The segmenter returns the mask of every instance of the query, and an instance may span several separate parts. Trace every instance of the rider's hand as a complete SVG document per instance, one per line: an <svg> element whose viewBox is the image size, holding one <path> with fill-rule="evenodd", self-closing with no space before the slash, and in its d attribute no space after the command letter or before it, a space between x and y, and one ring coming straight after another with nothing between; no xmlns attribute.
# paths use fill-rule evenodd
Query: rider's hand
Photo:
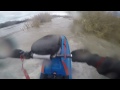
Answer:
<svg viewBox="0 0 120 90"><path fill-rule="evenodd" d="M33 54L30 50L30 52L26 52L23 54L26 59L28 59L33 58Z"/></svg>
<svg viewBox="0 0 120 90"><path fill-rule="evenodd" d="M91 55L91 54L88 50L84 49L77 49L79 50L75 50L71 52L72 56L72 61L75 62L87 62L89 59Z"/></svg>
<svg viewBox="0 0 120 90"><path fill-rule="evenodd" d="M101 57L96 54L91 54L88 50L84 49L77 49L79 50L75 50L71 52L72 56L72 61L75 62L79 62L88 63L86 64L91 65L95 67L98 61L101 60L102 57Z"/></svg>
<svg viewBox="0 0 120 90"><path fill-rule="evenodd" d="M32 58L32 53L30 52L24 52L24 51L19 49L15 49L12 53L10 57L15 58L20 58L21 55L25 57L24 58L28 59Z"/></svg>
<svg viewBox="0 0 120 90"><path fill-rule="evenodd" d="M25 53L24 51L19 49L15 49L12 53L10 57L15 58L21 58L19 57Z"/></svg>

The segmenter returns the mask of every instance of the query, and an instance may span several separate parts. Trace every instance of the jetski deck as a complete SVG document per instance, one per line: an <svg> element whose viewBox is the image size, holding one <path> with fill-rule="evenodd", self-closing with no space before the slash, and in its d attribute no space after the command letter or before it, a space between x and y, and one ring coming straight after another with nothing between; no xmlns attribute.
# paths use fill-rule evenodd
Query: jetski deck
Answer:
<svg viewBox="0 0 120 90"><path fill-rule="evenodd" d="M61 44L59 56L57 56L53 58L52 57L49 63L50 64L45 65L45 64L42 65L40 79L72 79L72 70L71 67L72 69L71 65L71 61L72 61L70 57L67 56L70 56L71 53L70 52L69 44L67 38L65 36L61 36Z"/></svg>

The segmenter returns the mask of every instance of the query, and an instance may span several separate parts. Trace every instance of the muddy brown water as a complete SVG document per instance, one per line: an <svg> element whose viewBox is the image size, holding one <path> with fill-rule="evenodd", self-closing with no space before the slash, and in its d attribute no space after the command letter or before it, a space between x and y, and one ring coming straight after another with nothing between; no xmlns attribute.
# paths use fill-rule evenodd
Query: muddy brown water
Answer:
<svg viewBox="0 0 120 90"><path fill-rule="evenodd" d="M71 51L77 49L84 48L88 47L87 48L94 53L97 53L102 55L102 50L104 50L103 52L106 53L104 52L106 49L108 53L104 54L106 55L110 55L113 54L112 50L108 49L110 48L109 45L102 42L100 42L105 44L99 44L99 42L96 38L93 42L92 42L88 44L88 42L92 41L92 37L94 39L92 36L91 39L87 37L82 34L81 37L77 38L75 34L74 34L70 31L72 23L72 19L62 18L55 18L50 22L46 23L40 26L40 28L31 28L27 30L22 30L18 32L11 34L7 37L9 37L13 38L17 43L17 48L21 49L25 51L29 51L33 42L34 42L40 38L46 35L50 34L65 35L67 38L68 39L71 50ZM0 60L0 79L23 79L25 78L23 73L21 69L22 64L20 60L20 59L7 58L7 59ZM98 79L105 78L105 79L107 78L97 73L96 69L91 66L86 65L88 64L82 63L72 63L72 67L73 79ZM39 79L41 70L41 67L43 60L35 59L29 59L31 60L27 60L24 62L24 66L28 72L28 75L29 73L31 79ZM116 50L114 47L115 47L114 44L113 46L114 50ZM118 53L119 49L117 49L117 50ZM12 28L9 29L9 30L10 31ZM97 48L98 46L99 45L99 48ZM18 29L20 28L19 26ZM100 51L95 51L98 50ZM98 41L95 41L96 40ZM92 50L93 49L95 50Z"/></svg>

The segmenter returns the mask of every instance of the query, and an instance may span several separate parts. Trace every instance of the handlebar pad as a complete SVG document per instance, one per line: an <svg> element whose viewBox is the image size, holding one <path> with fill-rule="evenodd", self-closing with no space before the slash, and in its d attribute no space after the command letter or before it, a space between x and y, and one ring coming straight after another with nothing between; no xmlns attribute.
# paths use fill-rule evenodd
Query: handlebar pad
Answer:
<svg viewBox="0 0 120 90"><path fill-rule="evenodd" d="M47 35L38 40L34 43L33 44L31 48L31 52L39 55L53 55L58 52L61 45L60 44L61 40L60 36L56 35Z"/></svg>

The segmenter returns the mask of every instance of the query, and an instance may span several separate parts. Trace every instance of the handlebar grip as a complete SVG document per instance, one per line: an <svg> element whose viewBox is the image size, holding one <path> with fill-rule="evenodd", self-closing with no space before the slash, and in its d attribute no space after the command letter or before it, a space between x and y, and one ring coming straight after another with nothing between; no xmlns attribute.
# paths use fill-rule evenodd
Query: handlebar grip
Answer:
<svg viewBox="0 0 120 90"><path fill-rule="evenodd" d="M50 55L41 55L33 54L33 58L40 59L50 59Z"/></svg>
<svg viewBox="0 0 120 90"><path fill-rule="evenodd" d="M50 59L51 56L49 55L41 55L33 54L33 58L40 59ZM56 56L52 56L52 58L60 57L64 57L65 55L54 55ZM72 58L72 54L70 55L66 55L67 59L68 58Z"/></svg>
<svg viewBox="0 0 120 90"><path fill-rule="evenodd" d="M52 58L59 57L65 57L66 56L68 58L72 58L72 54L70 55L57 55Z"/></svg>

